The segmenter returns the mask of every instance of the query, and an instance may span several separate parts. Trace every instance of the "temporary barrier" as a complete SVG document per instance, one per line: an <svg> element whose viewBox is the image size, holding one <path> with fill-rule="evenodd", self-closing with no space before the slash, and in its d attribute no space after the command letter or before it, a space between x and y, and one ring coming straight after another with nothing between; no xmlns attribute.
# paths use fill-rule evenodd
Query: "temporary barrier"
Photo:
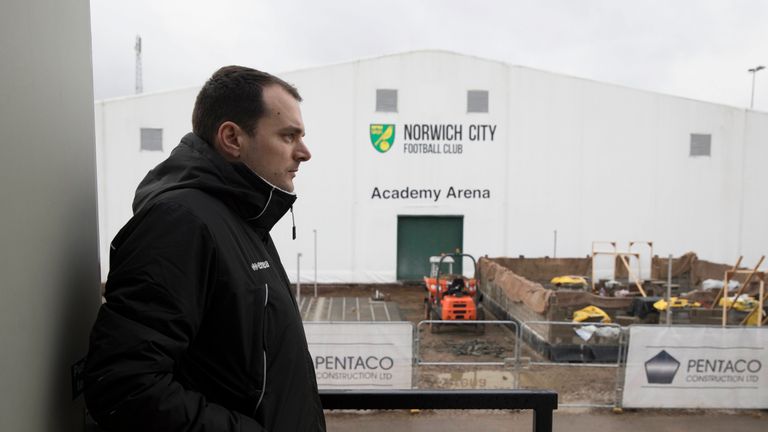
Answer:
<svg viewBox="0 0 768 432"><path fill-rule="evenodd" d="M519 328L515 322L503 320L473 321L451 320L426 320L418 323L415 334L414 344L415 360L414 379L415 387L426 389L477 390L500 389L510 389L518 387L517 373L519 364Z"/></svg>
<svg viewBox="0 0 768 432"><path fill-rule="evenodd" d="M623 395L623 406L641 408L739 408L768 409L768 328L693 326L638 326L631 326Z"/></svg>
<svg viewBox="0 0 768 432"><path fill-rule="evenodd" d="M620 360L621 326L609 323L558 321L524 321L521 331L522 337L531 347L553 363L603 363L616 364Z"/></svg>
<svg viewBox="0 0 768 432"><path fill-rule="evenodd" d="M504 388L552 388L559 391L565 399L561 401L561 406L584 407L617 407L620 400L619 381L622 376L622 362L625 345L625 333L617 324L529 321L519 325L514 321L485 321L484 324L492 323L510 328L515 335L514 356L490 362L479 355L470 361L445 360L446 355L436 355L435 336L444 337L453 342L461 336L461 326L471 329L475 322L422 321L417 326L415 346L416 383L425 382L441 389L471 389ZM562 344L563 352L559 353L561 361L537 361L521 357L522 333L552 335L553 346L557 349L557 340ZM453 331L441 328L439 335L427 334L431 324L452 325L456 327ZM577 400L568 395L577 394ZM432 346L424 342L425 336ZM570 357L570 362L561 360ZM579 372L569 372L579 368ZM483 341L479 335L476 340ZM595 355L599 361L595 363Z"/></svg>
<svg viewBox="0 0 768 432"><path fill-rule="evenodd" d="M546 349L531 347L543 354L547 361L530 361L525 370L520 372L521 386L525 387L529 381L539 387L552 388L564 396L559 405L574 407L614 407L619 405L621 388L620 383L626 340L626 332L620 325L609 323L585 323L542 321L525 321L520 331L522 335L547 335ZM541 376L553 376L552 382L541 383ZM565 394L578 395L579 399L566 400ZM532 341L546 340L543 336L527 338ZM566 369L579 369L578 373L562 372ZM556 369L562 373L553 373ZM550 373L538 374L545 371Z"/></svg>
<svg viewBox="0 0 768 432"><path fill-rule="evenodd" d="M409 323L306 322L305 326L320 388L328 389L441 389L464 390L532 388L553 388L562 394L561 406L579 407L676 408L729 408L768 409L768 328L637 325L623 328L615 324L531 321L518 324L513 321L454 322L422 321L415 328ZM522 334L549 334L550 349L571 349L573 353L558 353L559 361L521 358ZM502 353L487 353L475 348L499 343L499 337L492 344L473 331L481 322L487 333L494 325L505 328L510 344ZM442 325L438 334L431 333L429 325ZM471 346L469 352L450 352L463 349L465 345Z"/></svg>
<svg viewBox="0 0 768 432"><path fill-rule="evenodd" d="M304 322L309 349L315 368L319 389L412 389L413 333L413 325L409 322L315 322Z"/></svg>

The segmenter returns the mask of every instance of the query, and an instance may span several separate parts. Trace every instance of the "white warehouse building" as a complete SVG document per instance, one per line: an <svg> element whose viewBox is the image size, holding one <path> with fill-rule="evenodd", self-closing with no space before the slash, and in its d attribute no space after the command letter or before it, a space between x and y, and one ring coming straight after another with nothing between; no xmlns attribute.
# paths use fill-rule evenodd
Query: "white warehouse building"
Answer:
<svg viewBox="0 0 768 432"><path fill-rule="evenodd" d="M302 166L296 180L297 203L294 207L298 237L292 241L290 214L271 231L289 275L295 281L300 256L302 283L315 280L315 243L319 282L388 282L421 278L430 254L459 250L478 256L586 256L595 240L627 241L652 240L657 254L696 252L702 259L730 263L743 254L746 262L768 252L768 170L768 114L581 79L444 51L418 51L278 74L298 87L312 160ZM107 274L109 243L130 216L134 190L147 171L166 157L188 131L198 87L95 102L102 269Z"/></svg>

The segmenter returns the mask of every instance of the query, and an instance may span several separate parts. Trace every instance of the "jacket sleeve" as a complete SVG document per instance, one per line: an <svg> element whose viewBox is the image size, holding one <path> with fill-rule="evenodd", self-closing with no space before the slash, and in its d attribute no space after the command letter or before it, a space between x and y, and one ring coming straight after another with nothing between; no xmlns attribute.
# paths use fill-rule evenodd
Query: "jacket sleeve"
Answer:
<svg viewBox="0 0 768 432"><path fill-rule="evenodd" d="M202 394L185 389L174 377L175 367L197 332L206 303L207 288L216 276L216 252L206 226L182 206L170 203L159 203L136 216L117 236L111 247L111 268L105 294L107 302L102 305L92 330L85 376L85 400L90 413L100 426L108 430L121 431L182 431L189 432L260 431L264 430L254 419L216 404L207 402Z"/></svg>

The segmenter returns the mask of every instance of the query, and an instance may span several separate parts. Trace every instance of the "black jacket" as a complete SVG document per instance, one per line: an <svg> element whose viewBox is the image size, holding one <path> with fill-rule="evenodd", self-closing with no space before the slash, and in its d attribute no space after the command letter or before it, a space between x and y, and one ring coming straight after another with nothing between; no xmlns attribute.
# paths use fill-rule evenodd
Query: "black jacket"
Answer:
<svg viewBox="0 0 768 432"><path fill-rule="evenodd" d="M241 164L230 164L198 137L188 133L168 159L151 171L137 188L133 217L115 238L111 246L111 267L105 291L106 303L102 305L92 331L85 377L85 398L90 413L104 429L120 431L325 431L324 417L317 392L316 379L296 302L289 288L289 282L268 231L291 207L296 197L273 187Z"/></svg>

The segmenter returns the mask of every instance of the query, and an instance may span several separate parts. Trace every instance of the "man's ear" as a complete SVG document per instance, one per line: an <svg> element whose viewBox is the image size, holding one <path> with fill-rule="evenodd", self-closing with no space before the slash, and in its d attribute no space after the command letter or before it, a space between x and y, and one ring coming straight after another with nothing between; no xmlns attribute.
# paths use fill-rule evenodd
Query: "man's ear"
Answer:
<svg viewBox="0 0 768 432"><path fill-rule="evenodd" d="M229 161L240 159L241 149L241 141L239 137L243 132L239 126L233 122L229 121L225 121L220 125L216 135L214 145L217 151Z"/></svg>

